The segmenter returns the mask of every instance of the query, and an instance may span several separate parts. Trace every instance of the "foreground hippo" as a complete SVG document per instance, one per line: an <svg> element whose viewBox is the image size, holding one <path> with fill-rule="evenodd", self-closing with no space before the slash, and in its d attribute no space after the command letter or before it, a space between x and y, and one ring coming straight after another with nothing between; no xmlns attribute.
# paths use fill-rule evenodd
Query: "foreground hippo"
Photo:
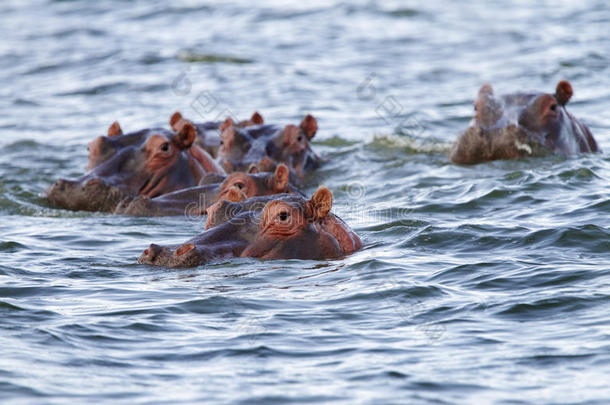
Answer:
<svg viewBox="0 0 610 405"><path fill-rule="evenodd" d="M595 152L599 150L596 141L588 128L568 112L565 107L573 94L572 87L568 81L561 81L557 85L555 94L541 93L518 93L495 97L491 86L487 84L481 87L478 97L474 104L475 116L467 130L458 137L450 152L450 161L460 164L471 164L500 159L513 159L527 157L538 157L554 154L570 155L582 152Z"/></svg>
<svg viewBox="0 0 610 405"><path fill-rule="evenodd" d="M201 159L200 150L193 151L192 147L196 134L194 126L187 124L178 132L171 132L163 129L147 130L138 141L128 142L123 144L113 143L115 150L106 156L105 160L79 179L75 180L60 180L47 190L47 197L51 204L58 207L79 210L112 212L123 198L141 195L152 198L178 190L198 185L207 172ZM112 137L127 136L118 134Z"/></svg>
<svg viewBox="0 0 610 405"><path fill-rule="evenodd" d="M289 183L289 169L281 163L273 173L234 173L226 177L218 178L214 177L204 185L183 189L154 198L143 196L138 196L134 198L126 198L116 208L115 213L137 216L162 216L181 215L198 216L205 215L208 207L220 200L240 201L257 196L265 196L274 194L291 193L301 195L303 194Z"/></svg>
<svg viewBox="0 0 610 405"><path fill-rule="evenodd" d="M287 125L283 128L271 125L261 125L249 127L240 127L228 124L221 134L221 144L218 154L218 161L227 172L242 171L254 165L263 171L272 170L278 163L284 163L289 167L294 176L295 181L301 181L307 172L318 167L321 159L311 148L310 142L318 130L317 120L312 115L307 115L302 121L298 127L294 125Z"/></svg>
<svg viewBox="0 0 610 405"><path fill-rule="evenodd" d="M197 134L196 143L213 157L216 158L221 144L220 135L223 130L230 126L235 126L240 128L264 124L264 119L258 112L254 112L249 120L243 120L235 123L232 118L228 118L224 121L215 121L200 123L196 123L184 118L180 112L175 112L170 118L169 124L173 130L178 131L187 122L191 123L196 128Z"/></svg>
<svg viewBox="0 0 610 405"><path fill-rule="evenodd" d="M330 213L332 202L332 193L326 188L320 187L309 201L299 195L282 195L258 198L253 205L249 199L238 205L234 209L221 202L210 208L209 217L214 225L196 237L179 246L165 247L152 244L141 254L138 263L170 267L192 267L231 257L249 257L275 259L307 259L311 260L337 258L353 253L362 247L361 240L342 220Z"/></svg>

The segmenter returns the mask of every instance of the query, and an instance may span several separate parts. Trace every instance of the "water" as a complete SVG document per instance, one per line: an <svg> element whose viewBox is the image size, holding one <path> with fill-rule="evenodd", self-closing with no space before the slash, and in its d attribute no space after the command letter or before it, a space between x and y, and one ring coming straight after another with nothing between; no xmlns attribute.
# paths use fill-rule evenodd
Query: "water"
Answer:
<svg viewBox="0 0 610 405"><path fill-rule="evenodd" d="M166 2L5 1L0 4L0 304L0 402L5 403L390 403L607 404L610 400L610 158L608 153L491 163L467 167L451 165L446 156L450 143L471 118L473 99L482 83L491 82L498 92L535 89L552 92L560 79L570 79L576 92L568 109L590 126L603 150L610 151L610 8L605 0L538 2L450 2L328 1L254 2L242 1L197 3L189 1ZM185 271L136 265L136 258L149 243L181 243L202 230L205 221L185 218L136 218L50 209L40 194L59 177L78 177L86 165L86 144L117 118L126 131L165 124L175 109L202 120L230 114L245 118L258 109L270 123L294 122L310 111L320 122L315 148L330 161L307 180L307 193L324 183L336 194L334 211L354 227L367 244L364 250L339 261L268 261L237 259Z"/></svg>

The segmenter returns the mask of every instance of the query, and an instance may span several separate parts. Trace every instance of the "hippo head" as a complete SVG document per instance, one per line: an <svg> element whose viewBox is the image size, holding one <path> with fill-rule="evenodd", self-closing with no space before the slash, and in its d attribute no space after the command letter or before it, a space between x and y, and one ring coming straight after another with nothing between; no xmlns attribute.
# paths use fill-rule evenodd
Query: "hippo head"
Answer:
<svg viewBox="0 0 610 405"><path fill-rule="evenodd" d="M223 130L221 134L221 144L218 154L219 160L227 171L234 171L243 170L250 165L264 162L258 167L264 171L272 169L279 163L285 163L297 179L302 179L308 170L316 168L319 164L320 158L311 148L310 142L318 130L317 120L312 115L307 115L299 126L287 125L283 128L272 126L259 126L251 128L239 128L226 121L222 126Z"/></svg>
<svg viewBox="0 0 610 405"><path fill-rule="evenodd" d="M260 172L253 170L247 173L241 172L236 172L229 175L220 185L216 199L220 200L227 199L235 202L235 197L228 199L228 194L237 192L245 199L257 196L261 196L284 193L300 192L289 184L290 171L286 165L280 163L273 173L264 172Z"/></svg>
<svg viewBox="0 0 610 405"><path fill-rule="evenodd" d="M566 110L566 106L573 93L572 87L568 81L562 81L557 84L555 93L518 93L500 96L495 96L492 86L486 83L481 88L477 99L474 103L475 115L468 129L458 137L450 153L450 159L455 163L470 164L499 159L511 159L534 156L543 156L551 154L573 154L581 152L593 152L598 150L597 145L589 129Z"/></svg>
<svg viewBox="0 0 610 405"><path fill-rule="evenodd" d="M198 160L188 153L195 137L195 128L190 124L184 126L180 132L174 133L162 129L150 130L137 142L129 142L119 146L105 161L77 180L60 180L48 190L47 195L52 204L71 209L94 210L113 210L114 197L109 200L110 196L131 196L140 195L154 197L180 189L197 185L205 172ZM116 135L108 138L119 138L126 135Z"/></svg>
<svg viewBox="0 0 610 405"><path fill-rule="evenodd" d="M223 167L229 171L234 171L230 169L235 166L244 166L246 163L241 164L251 148L255 139L249 133L249 132L233 125L228 120L221 125L222 131L220 135L220 146L218 152L218 160L223 163Z"/></svg>
<svg viewBox="0 0 610 405"><path fill-rule="evenodd" d="M246 200L241 203L221 201L211 207L210 216L214 218L213 226L184 244L176 247L164 247L153 244L138 258L140 263L171 267L190 267L208 263L215 260L231 257L251 257L273 259L325 259L342 257L361 248L363 243L354 232L339 218L330 213L332 202L332 194L326 187L320 187L309 200L297 195L278 195Z"/></svg>
<svg viewBox="0 0 610 405"><path fill-rule="evenodd" d="M288 125L277 135L273 141L267 144L267 155L277 162L285 162L293 169L298 178L303 178L306 172L315 168L319 165L320 158L312 149L310 143L318 129L317 121L313 116L308 114L302 121L298 127L294 125Z"/></svg>
<svg viewBox="0 0 610 405"><path fill-rule="evenodd" d="M258 112L254 112L250 119L240 121L236 123L232 118L227 118L224 122L214 121L199 123L194 123L184 118L180 112L175 112L170 119L170 126L175 131L179 131L180 127L186 122L190 122L195 126L197 133L196 144L211 155L214 158L218 156L218 151L220 147L220 134L227 126L245 127L261 125L264 123L264 119Z"/></svg>
<svg viewBox="0 0 610 405"><path fill-rule="evenodd" d="M131 146L141 145L151 133L160 129L147 129L131 133L124 135L119 123L116 121L108 127L107 136L100 136L89 143L88 148L89 153L88 160L87 170L91 170L105 162L117 153L120 149Z"/></svg>
<svg viewBox="0 0 610 405"><path fill-rule="evenodd" d="M221 123L217 122L208 122L201 124L196 124L184 118L181 113L177 111L170 118L169 122L172 129L178 131L184 123L189 122L197 129L197 135L205 137L206 130L218 129L221 131L230 126L245 127L264 124L264 119L260 113L256 112L253 113L250 119L240 121L237 123L230 117L226 118L224 122Z"/></svg>

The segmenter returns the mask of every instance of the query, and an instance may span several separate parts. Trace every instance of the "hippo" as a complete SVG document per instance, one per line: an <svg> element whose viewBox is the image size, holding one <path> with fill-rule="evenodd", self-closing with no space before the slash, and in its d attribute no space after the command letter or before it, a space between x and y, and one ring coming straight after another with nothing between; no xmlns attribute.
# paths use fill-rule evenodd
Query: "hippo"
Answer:
<svg viewBox="0 0 610 405"><path fill-rule="evenodd" d="M264 124L264 119L260 113L254 112L249 120L243 120L235 123L233 119L229 117L222 121L213 121L201 123L195 123L183 117L181 113L177 111L170 118L170 127L175 131L179 131L181 127L184 123L189 122L196 128L197 134L196 143L214 158L218 157L218 151L220 147L220 135L223 130L230 126L235 126L240 128Z"/></svg>
<svg viewBox="0 0 610 405"><path fill-rule="evenodd" d="M125 134L117 121L114 121L107 130L107 136L100 136L89 143L88 147L89 153L87 171L92 170L105 162L115 155L117 152L129 147L141 147L146 140L155 134L162 134L168 132L162 128L149 128ZM188 149L188 153L197 160L206 172L225 174L224 170L217 164L212 156L196 144L192 144ZM181 130L175 130L177 134Z"/></svg>
<svg viewBox="0 0 610 405"><path fill-rule="evenodd" d="M134 198L125 198L116 208L115 213L136 216L160 216L181 215L198 216L205 215L208 207L220 200L239 201L253 197L285 193L295 194L303 196L302 192L289 183L289 170L285 164L279 164L274 173L261 173L255 172L247 173L237 172L223 178L212 177L212 182L205 178L202 182L207 184L176 191L153 198L138 196Z"/></svg>
<svg viewBox="0 0 610 405"><path fill-rule="evenodd" d="M527 157L539 157L556 154L569 155L585 152L598 152L599 148L590 130L574 116L567 111L566 106L573 93L571 84L565 80L558 83L554 94L544 93L515 93L496 97L490 84L483 85L474 104L475 116L466 131L459 136L452 147L449 157L452 162L459 164L472 164L501 159L515 159Z"/></svg>
<svg viewBox="0 0 610 405"><path fill-rule="evenodd" d="M298 183L302 181L307 172L318 167L321 161L320 157L311 149L310 142L318 130L317 120L311 115L306 115L298 127L291 124L282 128L271 125L260 125L249 127L241 127L229 125L221 132L221 144L218 154L218 161L227 172L243 171L254 165L262 171L271 171L278 163L285 163L291 170L293 180Z"/></svg>
<svg viewBox="0 0 610 405"><path fill-rule="evenodd" d="M332 193L326 187L320 187L309 200L299 195L282 194L269 197L259 197L254 204L248 199L238 204L237 208L233 209L224 201L220 201L210 208L208 218L212 218L213 226L209 226L203 233L180 245L167 247L151 244L137 260L141 264L170 267L193 267L232 257L248 257L270 259L292 259L315 260L341 258L362 248L362 241L344 222L330 212L332 205Z"/></svg>
<svg viewBox="0 0 610 405"><path fill-rule="evenodd" d="M189 124L183 126L179 132L173 132L162 129L146 130L137 142L132 140L121 144L119 140L130 135L116 134L107 138L113 140L109 143L115 149L95 167L77 180L67 180L61 179L48 189L46 194L51 205L74 210L82 210L112 212L122 199L127 197L140 195L152 198L178 190L198 185L207 172L205 165L202 161L207 159L202 150L192 150L196 134L195 128ZM108 151L102 151L99 155L107 155ZM93 157L97 156L94 147Z"/></svg>

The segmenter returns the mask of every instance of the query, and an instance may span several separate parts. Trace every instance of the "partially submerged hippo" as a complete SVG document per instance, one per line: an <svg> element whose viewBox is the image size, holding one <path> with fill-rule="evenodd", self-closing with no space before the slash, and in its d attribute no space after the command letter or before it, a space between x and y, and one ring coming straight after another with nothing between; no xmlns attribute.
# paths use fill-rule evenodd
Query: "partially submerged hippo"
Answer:
<svg viewBox="0 0 610 405"><path fill-rule="evenodd" d="M87 170L91 170L106 162L118 152L130 147L136 148L141 147L149 138L155 134L168 135L168 131L162 128L149 128L125 134L117 121L114 121L107 130L107 136L100 136L89 143L88 147L89 153ZM224 170L217 164L212 156L193 142L187 149L187 153L197 160L205 171L214 173L225 174ZM180 133L184 130L189 131L190 127L181 126L175 133Z"/></svg>
<svg viewBox="0 0 610 405"><path fill-rule="evenodd" d="M212 157L216 158L221 144L220 137L221 132L229 126L244 127L259 125L264 124L264 119L260 113L254 112L249 120L243 120L236 123L230 117L222 121L213 121L201 123L196 123L184 118L180 112L175 112L170 118L170 125L173 130L178 131L187 121L196 127L197 135L196 141L198 145L208 152Z"/></svg>
<svg viewBox="0 0 610 405"><path fill-rule="evenodd" d="M214 178L209 184L183 189L154 198L143 196L138 196L132 199L127 197L116 208L115 213L139 216L158 216L181 215L198 216L206 214L208 207L220 200L240 201L257 196L265 196L274 194L291 193L302 195L300 191L292 186L289 182L289 169L281 163L273 173L233 173L225 178L220 179ZM213 180L222 180L217 182Z"/></svg>
<svg viewBox="0 0 610 405"><path fill-rule="evenodd" d="M471 164L500 159L513 159L527 157L538 157L553 154L563 154L568 155L584 152L595 152L599 150L596 141L588 128L566 110L566 105L573 94L572 87L568 81L561 81L557 85L555 94L541 93L518 93L501 96L495 96L491 85L487 84L482 86L474 106L476 113L468 129L458 137L450 152L450 160L459 164Z"/></svg>
<svg viewBox="0 0 610 405"><path fill-rule="evenodd" d="M320 187L309 200L297 195L280 195L248 200L231 207L224 200L209 208L209 218L213 226L194 238L179 246L163 247L152 243L138 259L138 263L170 267L191 267L230 257L251 257L273 259L323 259L338 258L354 252L362 247L361 239L341 220L330 212L332 204L332 194L326 187Z"/></svg>
<svg viewBox="0 0 610 405"><path fill-rule="evenodd" d="M312 115L306 115L298 127L294 125L287 125L283 128L271 125L261 125L250 127L241 127L228 125L221 134L221 144L218 154L218 161L227 172L246 170L253 165L264 171L272 170L278 163L285 163L291 170L296 180L302 180L307 172L319 166L321 159L311 148L310 142L318 130L317 120Z"/></svg>
<svg viewBox="0 0 610 405"><path fill-rule="evenodd" d="M196 135L194 127L189 124L183 126L179 132L172 132L162 129L146 130L129 141L121 144L120 140L131 135L117 134L110 137L112 148L102 151L100 161L91 171L76 180L58 180L47 192L47 196L52 205L75 210L100 211L112 212L123 198L141 195L152 198L178 190L198 185L207 172L206 167L207 156L201 156L202 150L193 150L192 146ZM95 147L89 159L96 157Z"/></svg>

